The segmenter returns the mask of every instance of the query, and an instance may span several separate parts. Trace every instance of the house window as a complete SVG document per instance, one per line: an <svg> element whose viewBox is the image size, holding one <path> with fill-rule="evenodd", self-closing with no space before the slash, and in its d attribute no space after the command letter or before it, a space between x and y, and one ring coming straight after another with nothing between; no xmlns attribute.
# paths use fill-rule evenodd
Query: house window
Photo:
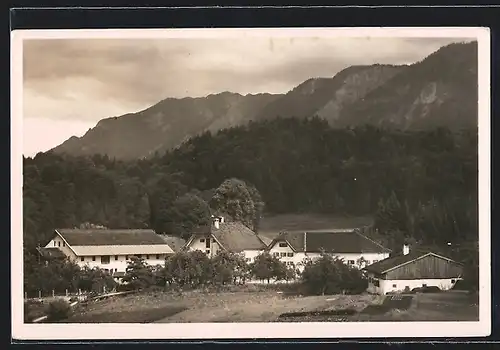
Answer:
<svg viewBox="0 0 500 350"><path fill-rule="evenodd" d="M278 258L279 254L278 252L274 252L273 254L276 258L277 256Z"/></svg>
<svg viewBox="0 0 500 350"><path fill-rule="evenodd" d="M366 260L365 263L367 265L369 265L370 264L370 260Z"/></svg>
<svg viewBox="0 0 500 350"><path fill-rule="evenodd" d="M250 258L246 258L246 262L250 262L252 260Z"/></svg>
<svg viewBox="0 0 500 350"><path fill-rule="evenodd" d="M380 281L375 279L373 282L374 286L379 287L380 286L379 282Z"/></svg>
<svg viewBox="0 0 500 350"><path fill-rule="evenodd" d="M393 284L392 287L395 288L398 286L395 284Z"/></svg>
<svg viewBox="0 0 500 350"><path fill-rule="evenodd" d="M82 256L80 259L83 263L85 261L85 257Z"/></svg>
<svg viewBox="0 0 500 350"><path fill-rule="evenodd" d="M350 260L349 259L348 264L353 265L355 264L355 261L354 260Z"/></svg>
<svg viewBox="0 0 500 350"><path fill-rule="evenodd" d="M64 241L63 243L63 247L67 246L66 245Z"/></svg>
<svg viewBox="0 0 500 350"><path fill-rule="evenodd" d="M452 279L451 282L453 284L456 282L455 279Z"/></svg>
<svg viewBox="0 0 500 350"><path fill-rule="evenodd" d="M143 257L141 256L143 255L139 254L138 253L137 258L141 259Z"/></svg>
<svg viewBox="0 0 500 350"><path fill-rule="evenodd" d="M149 259L149 255L146 255L146 259Z"/></svg>
<svg viewBox="0 0 500 350"><path fill-rule="evenodd" d="M287 253L285 252L281 252L280 255L280 257L286 257Z"/></svg>
<svg viewBox="0 0 500 350"><path fill-rule="evenodd" d="M422 287L427 287L427 284L422 284Z"/></svg>
<svg viewBox="0 0 500 350"><path fill-rule="evenodd" d="M125 257L125 260L129 260L129 256L127 254Z"/></svg>
<svg viewBox="0 0 500 350"><path fill-rule="evenodd" d="M203 239L202 237L200 240L200 243L204 243L205 241L204 237Z"/></svg>
<svg viewBox="0 0 500 350"><path fill-rule="evenodd" d="M160 259L160 255L158 254L156 254L156 259L159 260Z"/></svg>
<svg viewBox="0 0 500 350"><path fill-rule="evenodd" d="M210 254L210 250L208 248L206 251L206 254Z"/></svg>
<svg viewBox="0 0 500 350"><path fill-rule="evenodd" d="M287 247L287 243L285 242L280 242L279 245L279 247Z"/></svg>
<svg viewBox="0 0 500 350"><path fill-rule="evenodd" d="M378 260L373 260L373 262L374 264L378 262Z"/></svg>
<svg viewBox="0 0 500 350"><path fill-rule="evenodd" d="M109 264L110 262L110 257L108 256L101 256L101 263L104 264Z"/></svg>
<svg viewBox="0 0 500 350"><path fill-rule="evenodd" d="M115 255L115 261L119 260L118 259L118 255Z"/></svg>
<svg viewBox="0 0 500 350"><path fill-rule="evenodd" d="M287 257L293 257L294 255L294 253L293 252L289 252L288 254L287 252Z"/></svg>
<svg viewBox="0 0 500 350"><path fill-rule="evenodd" d="M59 248L61 246L61 242L59 240L58 245Z"/></svg>
<svg viewBox="0 0 500 350"><path fill-rule="evenodd" d="M92 261L96 261L96 257L94 256L92 256Z"/></svg>
<svg viewBox="0 0 500 350"><path fill-rule="evenodd" d="M55 240L54 242L54 247L58 246L57 245L57 242Z"/></svg>

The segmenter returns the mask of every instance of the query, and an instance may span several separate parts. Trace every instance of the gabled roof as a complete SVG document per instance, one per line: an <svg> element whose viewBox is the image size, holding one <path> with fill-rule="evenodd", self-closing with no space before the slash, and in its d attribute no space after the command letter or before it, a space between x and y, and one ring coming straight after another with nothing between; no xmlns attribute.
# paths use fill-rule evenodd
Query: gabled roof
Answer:
<svg viewBox="0 0 500 350"><path fill-rule="evenodd" d="M276 243L280 241L284 241L288 243L291 248L295 251L304 251L304 232L282 232L274 239L272 243L267 246L270 248Z"/></svg>
<svg viewBox="0 0 500 350"><path fill-rule="evenodd" d="M179 252L185 246L186 242L185 240L181 238L176 236L166 235L160 235L161 237L165 242L167 244L171 247L174 252Z"/></svg>
<svg viewBox="0 0 500 350"><path fill-rule="evenodd" d="M323 250L334 253L389 253L390 249L386 248L374 241L354 230L335 230L337 231L321 232L306 232L306 252L319 252Z"/></svg>
<svg viewBox="0 0 500 350"><path fill-rule="evenodd" d="M365 267L364 270L378 274L384 274L396 268L423 258L430 255L436 257L449 261L458 265L462 265L462 264L451 259L431 252L425 251L412 251L406 255L399 255L392 257L387 258L382 260L378 262Z"/></svg>
<svg viewBox="0 0 500 350"><path fill-rule="evenodd" d="M354 230L350 230L338 229L340 230L322 231L296 232L286 232L282 233L273 241L272 245L279 241L287 241L293 250L301 252L320 252L323 250L329 253L388 253L390 250Z"/></svg>
<svg viewBox="0 0 500 350"><path fill-rule="evenodd" d="M270 245L273 240L274 239L269 238L265 236L259 235L259 237L261 240L266 246L266 247Z"/></svg>
<svg viewBox="0 0 500 350"><path fill-rule="evenodd" d="M266 246L256 233L241 223L237 222L225 222L220 224L218 229L214 227L210 230L216 241L225 249L232 252L240 252L244 250L258 250L265 249Z"/></svg>
<svg viewBox="0 0 500 350"><path fill-rule="evenodd" d="M164 245L165 241L157 234L153 230L147 229L121 229L117 230L111 229L55 229L70 246L115 246L126 245L130 246L135 245Z"/></svg>
<svg viewBox="0 0 500 350"><path fill-rule="evenodd" d="M54 247L46 247L48 248L42 247L38 247L37 250L43 258L48 259L62 259L66 258L66 256L63 251L58 248Z"/></svg>
<svg viewBox="0 0 500 350"><path fill-rule="evenodd" d="M268 217L264 216L260 221L259 226L259 232L271 237L275 237L278 233L283 231L292 232L302 232L317 230L321 230L327 232L334 230L345 229L353 230L365 227L369 227L373 225L374 221L373 217L355 217L315 214L281 214Z"/></svg>

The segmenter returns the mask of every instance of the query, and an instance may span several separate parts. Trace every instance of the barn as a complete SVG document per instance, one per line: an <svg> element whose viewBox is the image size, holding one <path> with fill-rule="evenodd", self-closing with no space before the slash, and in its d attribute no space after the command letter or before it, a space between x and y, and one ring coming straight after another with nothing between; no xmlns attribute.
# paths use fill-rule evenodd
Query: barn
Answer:
<svg viewBox="0 0 500 350"><path fill-rule="evenodd" d="M387 258L364 268L368 277L368 292L378 294L384 295L388 293L407 292L419 287L437 287L443 290L448 290L452 288L457 280L461 279L463 272L463 265L451 259L431 252L419 251L414 251L410 252L409 247L404 245L402 254Z"/></svg>

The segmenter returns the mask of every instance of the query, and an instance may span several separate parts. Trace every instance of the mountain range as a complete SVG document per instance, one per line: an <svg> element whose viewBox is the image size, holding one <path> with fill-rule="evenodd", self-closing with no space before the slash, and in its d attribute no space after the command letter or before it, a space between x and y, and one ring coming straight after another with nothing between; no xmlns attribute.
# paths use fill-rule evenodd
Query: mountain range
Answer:
<svg viewBox="0 0 500 350"><path fill-rule="evenodd" d="M57 153L67 153L73 155L105 154L118 159L133 159L145 157L176 147L191 137L206 131L215 132L221 129L243 125L251 121L263 121L278 117L287 118L305 118L315 116L326 119L333 128L343 128L369 124L385 128L393 128L403 130L422 130L439 127L447 127L453 130L477 126L478 80L478 61L477 42L451 44L441 48L421 61L410 65L388 65L350 66L332 77L308 79L285 94L267 94L243 95L227 92L196 98L168 98L140 112L101 120L82 137L72 137L52 150Z"/></svg>

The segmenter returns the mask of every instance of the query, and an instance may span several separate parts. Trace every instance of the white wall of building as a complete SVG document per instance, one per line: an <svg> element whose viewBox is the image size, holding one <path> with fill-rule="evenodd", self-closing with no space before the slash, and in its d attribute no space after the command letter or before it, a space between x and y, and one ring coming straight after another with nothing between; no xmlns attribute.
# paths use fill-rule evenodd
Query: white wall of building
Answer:
<svg viewBox="0 0 500 350"><path fill-rule="evenodd" d="M389 292L404 292L406 287L411 291L412 289L421 287L426 286L434 286L438 287L442 290L447 290L451 289L454 285L457 279L424 279L402 280L392 280L374 279L373 275L369 275L369 285L367 291L371 293L380 294L384 295ZM376 281L378 281L378 286L376 286Z"/></svg>
<svg viewBox="0 0 500 350"><path fill-rule="evenodd" d="M255 258L263 252L263 250L245 250L242 252L246 260L249 264L254 262Z"/></svg>
<svg viewBox="0 0 500 350"><path fill-rule="evenodd" d="M282 261L286 263L291 262L302 272L304 260L310 259L314 260L320 257L322 253L314 253L294 252L292 248L282 241L283 242L276 242L269 251L271 255L277 256ZM342 254L334 254L334 256L343 259L346 264L352 265L358 268L362 268L371 264L389 257L389 253L358 253L354 254L350 253L346 253ZM360 265L358 262L360 258L364 258L366 262Z"/></svg>
<svg viewBox="0 0 500 350"><path fill-rule="evenodd" d="M210 236L208 236L196 235L190 243L188 249L191 251L199 250L206 253L209 257L212 257L216 255L219 250L221 250L221 248L217 242ZM206 241L209 237L210 241L210 246L209 249L206 245Z"/></svg>
<svg viewBox="0 0 500 350"><path fill-rule="evenodd" d="M113 255L109 256L109 263L106 263L106 257L103 261L102 256L84 256L76 258L76 262L80 267L87 266L91 268L95 268L95 267L106 270L106 269L111 270L114 272L125 272L129 262L132 255ZM144 259L145 263L152 266L160 265L164 265L167 254L155 254L153 255L141 255L141 258Z"/></svg>
<svg viewBox="0 0 500 350"><path fill-rule="evenodd" d="M44 247L47 248L57 248L61 250L66 256L75 261L76 257L76 256L74 252L67 246L65 242L59 235L55 235L53 239Z"/></svg>
<svg viewBox="0 0 500 350"><path fill-rule="evenodd" d="M117 255L105 255L110 258L108 264L105 257L102 261L102 255L88 256L77 256L60 236L56 235L45 247L47 248L56 247L60 250L81 267L87 266L91 268L98 268L115 272L125 272L129 261L132 255L140 256L144 259L145 263L152 266L159 265L163 265L168 254L140 254L138 251L136 254L124 255L121 254Z"/></svg>

